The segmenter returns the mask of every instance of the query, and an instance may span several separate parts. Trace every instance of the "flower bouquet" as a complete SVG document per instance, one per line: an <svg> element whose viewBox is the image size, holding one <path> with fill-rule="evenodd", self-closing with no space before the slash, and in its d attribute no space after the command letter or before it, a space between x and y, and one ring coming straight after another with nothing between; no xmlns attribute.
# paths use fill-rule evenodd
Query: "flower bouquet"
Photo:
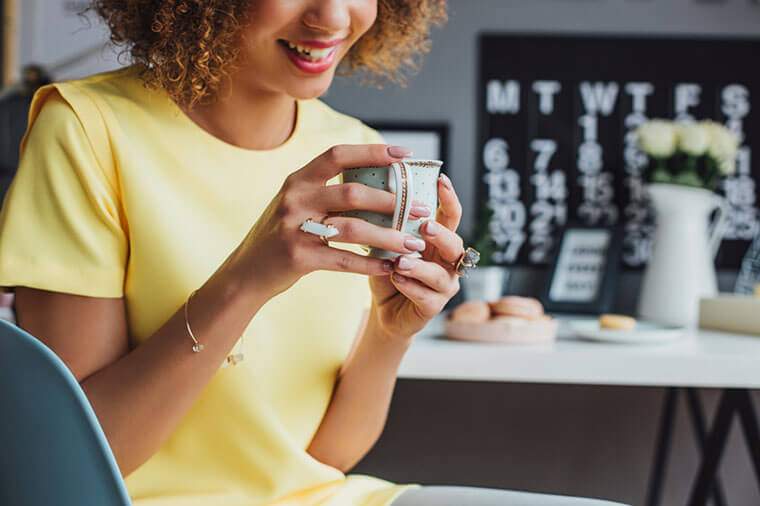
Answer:
<svg viewBox="0 0 760 506"><path fill-rule="evenodd" d="M665 120L652 120L640 126L636 132L638 143L642 151L650 157L651 161L646 179L651 183L661 183L682 185L715 190L721 177L733 174L735 170L737 152L740 141L737 135L721 124L711 121L681 123Z"/></svg>
<svg viewBox="0 0 760 506"><path fill-rule="evenodd" d="M645 178L648 182L647 192L656 215L656 224L651 255L644 274L639 302L639 315L646 319L670 325L691 326L697 324L699 299L717 294L717 279L714 266L714 259L724 234L728 208L724 198L715 193L721 177L732 174L735 170L739 138L727 128L714 122L683 123L655 120L644 124L636 131L641 150L651 158ZM714 216L712 227L708 227L710 216Z"/></svg>

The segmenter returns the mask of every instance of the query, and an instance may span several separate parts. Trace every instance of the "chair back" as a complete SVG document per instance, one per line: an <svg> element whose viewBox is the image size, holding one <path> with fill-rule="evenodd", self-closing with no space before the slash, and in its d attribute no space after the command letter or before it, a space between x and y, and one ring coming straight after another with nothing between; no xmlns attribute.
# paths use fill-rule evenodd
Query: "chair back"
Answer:
<svg viewBox="0 0 760 506"><path fill-rule="evenodd" d="M60 358L40 341L11 323L0 320L0 505L27 506L58 505L99 506L129 506L131 503L115 459L90 404L76 379Z"/></svg>

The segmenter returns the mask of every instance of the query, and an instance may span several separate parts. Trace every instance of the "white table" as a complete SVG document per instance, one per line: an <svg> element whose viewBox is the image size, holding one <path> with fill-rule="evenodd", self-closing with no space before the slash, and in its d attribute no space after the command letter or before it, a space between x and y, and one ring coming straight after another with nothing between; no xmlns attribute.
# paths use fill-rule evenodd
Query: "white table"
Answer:
<svg viewBox="0 0 760 506"><path fill-rule="evenodd" d="M569 336L566 330L562 330L556 344L541 346L524 346L450 341L438 337L442 332L442 321L436 319L418 336L403 360L399 373L401 378L420 379L571 384L692 387L760 389L760 337L744 336L706 331L691 331L683 338L669 344L638 346L581 341Z"/></svg>
<svg viewBox="0 0 760 506"><path fill-rule="evenodd" d="M674 422L676 401L681 389L686 393L692 421L703 449L702 460L689 503L696 505L706 504L711 494L719 505L724 504L722 489L717 478L718 465L728 437L733 417L739 416L760 485L760 430L755 412L751 404L750 389L760 389L760 337L691 329L682 339L666 344L640 346L583 341L570 336L565 325L561 325L559 340L550 345L524 346L452 341L441 338L443 320L437 319L417 336L400 366L399 378L440 380L667 387L647 502L655 506L659 501ZM716 388L724 390L713 422L708 430L697 388Z"/></svg>

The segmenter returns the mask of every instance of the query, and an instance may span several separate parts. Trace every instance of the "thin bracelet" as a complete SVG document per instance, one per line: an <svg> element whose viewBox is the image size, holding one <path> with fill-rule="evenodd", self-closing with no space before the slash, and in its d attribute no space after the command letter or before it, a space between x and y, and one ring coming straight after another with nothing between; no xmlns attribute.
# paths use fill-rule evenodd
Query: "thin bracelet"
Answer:
<svg viewBox="0 0 760 506"><path fill-rule="evenodd" d="M192 352L198 353L204 350L205 346L196 339L189 324L188 311L189 302L198 290L196 288L188 297L184 305L184 315L186 328L189 335L193 341ZM244 360L244 354L242 353L231 354L226 357L225 365L236 365ZM241 348L243 345L243 338L241 335L240 342Z"/></svg>
<svg viewBox="0 0 760 506"><path fill-rule="evenodd" d="M194 335L190 326L188 315L188 309L189 303L192 297L196 294L197 290L196 288L189 296L185 302L184 307L184 318L187 331L193 342L192 350L194 353L198 353L204 350L205 346L198 341Z"/></svg>

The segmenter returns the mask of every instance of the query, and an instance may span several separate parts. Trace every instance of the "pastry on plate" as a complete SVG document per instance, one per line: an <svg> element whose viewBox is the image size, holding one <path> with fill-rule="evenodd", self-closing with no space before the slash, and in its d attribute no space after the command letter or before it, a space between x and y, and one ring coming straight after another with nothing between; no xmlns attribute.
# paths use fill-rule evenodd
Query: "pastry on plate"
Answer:
<svg viewBox="0 0 760 506"><path fill-rule="evenodd" d="M490 303L491 310L495 316L508 316L522 318L529 320L536 320L544 317L544 310L542 305L537 299L517 296L505 296L494 302Z"/></svg>
<svg viewBox="0 0 760 506"><path fill-rule="evenodd" d="M636 326L636 320L633 318L628 316L612 314L604 314L599 317L599 325L601 329L612 330L621 330L628 331L633 330Z"/></svg>
<svg viewBox="0 0 760 506"><path fill-rule="evenodd" d="M488 321L490 317L490 308L486 302L478 301L468 301L459 305L452 311L450 319L453 321L461 323L484 323Z"/></svg>
<svg viewBox="0 0 760 506"><path fill-rule="evenodd" d="M558 324L556 320L549 318L542 318L530 320L524 318L509 316L496 316L484 323L478 324L463 323L452 320L446 321L445 333L448 338L456 340L488 342L519 345L535 345L551 343L556 339Z"/></svg>

